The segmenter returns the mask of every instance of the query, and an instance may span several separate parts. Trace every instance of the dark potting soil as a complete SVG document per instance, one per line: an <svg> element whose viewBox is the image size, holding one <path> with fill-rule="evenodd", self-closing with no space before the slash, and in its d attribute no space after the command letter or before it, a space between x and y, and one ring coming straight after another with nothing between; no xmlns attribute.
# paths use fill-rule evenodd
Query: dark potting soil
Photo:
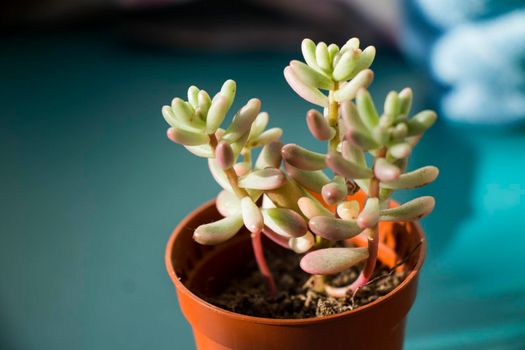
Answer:
<svg viewBox="0 0 525 350"><path fill-rule="evenodd" d="M265 281L257 268L255 261L250 261L219 295L202 297L210 303L227 310L246 315L271 318L308 318L335 314L354 309L367 304L387 294L400 284L405 277L406 273L392 271L382 264L378 266L374 275L369 283L361 288L355 293L345 298L334 298L315 292L309 282L310 275L301 270L299 266L300 255L291 253L277 254L269 252L267 256L267 261L276 281L278 292L275 298L270 297ZM356 267L327 279L332 286L346 286L358 277L360 269Z"/></svg>

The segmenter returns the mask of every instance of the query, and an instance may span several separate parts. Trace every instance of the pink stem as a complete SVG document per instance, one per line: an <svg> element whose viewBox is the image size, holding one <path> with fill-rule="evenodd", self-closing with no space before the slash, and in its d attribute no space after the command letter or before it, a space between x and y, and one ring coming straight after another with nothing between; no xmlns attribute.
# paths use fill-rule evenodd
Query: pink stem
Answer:
<svg viewBox="0 0 525 350"><path fill-rule="evenodd" d="M265 259L264 254L261 237L261 232L251 233L252 245L255 257L258 267L266 281L272 298L276 296L277 290L274 279Z"/></svg>

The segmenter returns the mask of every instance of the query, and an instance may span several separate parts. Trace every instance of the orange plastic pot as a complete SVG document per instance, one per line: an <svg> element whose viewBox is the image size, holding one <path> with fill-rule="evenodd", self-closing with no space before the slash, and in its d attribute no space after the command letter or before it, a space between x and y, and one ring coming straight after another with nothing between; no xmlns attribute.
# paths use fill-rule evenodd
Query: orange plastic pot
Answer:
<svg viewBox="0 0 525 350"><path fill-rule="evenodd" d="M291 350L296 349L350 349L385 350L402 348L406 316L416 297L418 275L424 259L426 246L423 234L419 226L414 223L408 223L399 230L391 233L393 238L386 241L399 257L408 257L405 267L408 274L404 281L389 294L363 307L335 315L304 319L273 319L248 316L224 310L208 303L198 296L219 291L247 261L252 258L251 244L247 232L242 232L226 243L218 246L201 246L192 240L193 230L198 226L221 218L212 200L192 212L177 226L168 242L165 259L168 272L175 286L181 310L193 329L196 345L201 350L248 349L252 350L283 349Z"/></svg>

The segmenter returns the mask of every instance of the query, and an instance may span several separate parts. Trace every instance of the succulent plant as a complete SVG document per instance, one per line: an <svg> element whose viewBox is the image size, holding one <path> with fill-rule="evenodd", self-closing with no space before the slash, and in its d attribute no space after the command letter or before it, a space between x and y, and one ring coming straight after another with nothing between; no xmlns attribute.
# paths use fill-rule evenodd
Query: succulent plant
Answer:
<svg viewBox="0 0 525 350"><path fill-rule="evenodd" d="M253 250L259 269L267 281L271 295L276 293L275 283L265 259L260 235L265 235L277 244L303 255L300 265L303 270L317 277L321 290L334 297L342 297L367 283L375 269L379 242L378 225L380 221L412 221L427 215L434 208L434 199L428 196L420 197L395 207L390 207L390 197L395 190L417 188L434 181L438 175L437 167L427 166L406 173L408 158L424 132L436 121L436 113L426 110L409 117L413 93L410 88L390 92L384 102L383 113L379 113L367 88L371 83L375 74L369 69L376 55L373 45L360 50L358 38L351 38L340 49L336 44L315 43L309 39L303 40L301 47L305 62L294 60L283 70L285 78L294 91L305 100L323 108L309 110L306 115L307 126L314 137L327 143L326 153L313 152L295 144L283 145L279 140L283 130L276 128L266 129L269 119L268 113L260 111L262 103L257 99L251 99L237 111L229 125L222 126L235 97L236 83L228 79L212 99L206 91L193 86L189 87L187 101L175 97L171 105L162 107L162 114L170 126L167 133L169 139L180 144L197 156L207 158L211 174L223 189L217 197L216 206L223 219L197 227L193 238L200 244L219 244L231 238L244 227L251 232ZM364 266L357 280L345 287L334 288L324 281L323 275L337 274L363 261ZM348 247L338 243L361 234L367 237L368 247ZM363 206L349 196L361 190L367 196ZM262 148L257 158L252 161L252 150ZM330 177L323 171L330 168L334 175Z"/></svg>

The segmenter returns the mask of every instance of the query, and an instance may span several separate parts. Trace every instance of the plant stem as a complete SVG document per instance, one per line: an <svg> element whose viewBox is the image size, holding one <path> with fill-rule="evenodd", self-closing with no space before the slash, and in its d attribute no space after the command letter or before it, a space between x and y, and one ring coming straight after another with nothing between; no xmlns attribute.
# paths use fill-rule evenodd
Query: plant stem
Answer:
<svg viewBox="0 0 525 350"><path fill-rule="evenodd" d="M266 281L272 298L276 295L277 290L273 276L266 262L261 238L261 232L256 232L251 234L252 247L253 249L258 268ZM224 170L224 171L233 190L239 199L250 196L245 189L238 187L238 177L233 167ZM217 137L213 134L209 134L210 145L215 153L218 142Z"/></svg>
<svg viewBox="0 0 525 350"><path fill-rule="evenodd" d="M375 270L377 259L379 240L379 236L378 223L373 227L368 229L368 244L369 256L366 262L365 266L357 280L348 288L353 291L367 283ZM368 198L379 198L380 188L380 181L374 175L370 180ZM382 148L377 153L374 160L374 166L378 158L384 158L386 154L386 148Z"/></svg>
<svg viewBox="0 0 525 350"><path fill-rule="evenodd" d="M328 119L329 125L335 129L335 133L333 138L329 142L328 147L328 151L335 151L339 143L339 130L338 126L339 110L339 104L335 101L334 96L335 90L336 92L338 88L338 84L336 81L333 89L329 91Z"/></svg>
<svg viewBox="0 0 525 350"><path fill-rule="evenodd" d="M259 269L264 278L265 279L269 289L270 295L273 299L276 296L277 290L274 279L265 259L261 236L261 232L256 232L251 234L252 245L256 261Z"/></svg>

